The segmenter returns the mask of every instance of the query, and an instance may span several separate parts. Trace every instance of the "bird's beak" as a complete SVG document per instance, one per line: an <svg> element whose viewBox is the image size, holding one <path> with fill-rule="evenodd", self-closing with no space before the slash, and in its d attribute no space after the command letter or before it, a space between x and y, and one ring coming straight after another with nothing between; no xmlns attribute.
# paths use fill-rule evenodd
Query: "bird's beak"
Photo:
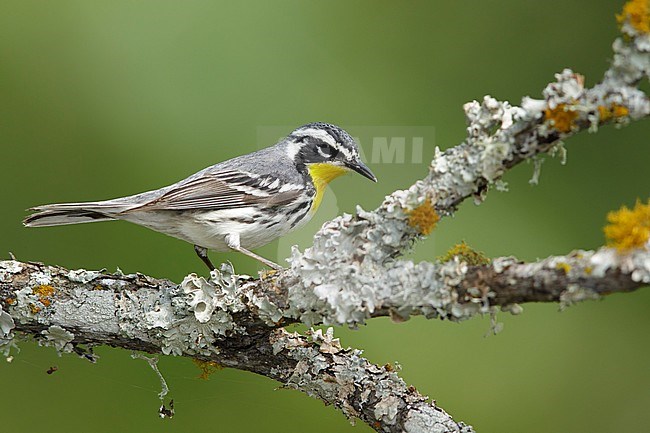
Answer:
<svg viewBox="0 0 650 433"><path fill-rule="evenodd" d="M346 164L349 168L355 171L365 177L373 181L373 182L377 182L377 178L367 166L362 162L362 161L358 160L352 163Z"/></svg>

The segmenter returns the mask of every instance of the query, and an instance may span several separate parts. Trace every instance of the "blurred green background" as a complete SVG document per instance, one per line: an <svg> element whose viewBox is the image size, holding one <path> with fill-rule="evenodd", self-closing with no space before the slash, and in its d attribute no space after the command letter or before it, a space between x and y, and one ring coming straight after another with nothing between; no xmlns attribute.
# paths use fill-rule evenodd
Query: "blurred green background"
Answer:
<svg viewBox="0 0 650 433"><path fill-rule="evenodd" d="M60 1L0 0L0 134L2 198L0 250L5 258L11 250L18 258L65 266L141 272L178 281L189 272L205 272L189 244L123 222L40 229L24 229L20 223L28 207L44 203L112 198L164 186L214 163L273 143L258 140L270 129L288 130L309 121L329 121L348 128L353 135L371 134L374 128L432 127L436 134L424 140L424 160L419 164L382 161L370 165L381 181L375 185L356 175L335 181L322 209L306 228L257 251L282 262L292 244L307 245L320 224L339 213L376 207L385 195L424 176L435 145L445 148L462 141L466 127L461 104L488 94L518 104L523 95L539 97L545 84L565 66L584 74L589 86L598 81L606 67L617 32L614 16L623 3L603 0L374 2L366 1L291 2L287 1ZM435 400L456 418L473 425L479 432L641 432L650 424L649 290L577 305L559 314L557 305L525 305L522 317L499 316L505 331L487 338L489 319L476 319L459 325L416 318L400 325L377 319L358 330L337 329L343 344L362 348L373 363L400 362L404 379ZM2 427L4 431L187 432L221 431L366 432L366 425L351 426L339 412L296 391L278 390L276 382L244 372L225 369L203 382L189 359L165 357L159 362L171 388L178 415L172 420L157 419L159 382L146 363L121 350L99 348L100 362L95 365L25 341L12 363L0 363ZM531 186L532 165L521 165L506 175L510 193L491 192L482 206L465 203L455 217L442 221L434 235L416 246L412 258L428 261L462 239L491 256L512 255L528 260L601 245L606 211L648 196L649 122L637 122L619 131L611 127L568 139L568 165L549 158L543 166L539 186ZM234 254L213 254L213 260L231 260L240 272L256 273L257 263ZM49 376L45 371L55 364L60 370Z"/></svg>

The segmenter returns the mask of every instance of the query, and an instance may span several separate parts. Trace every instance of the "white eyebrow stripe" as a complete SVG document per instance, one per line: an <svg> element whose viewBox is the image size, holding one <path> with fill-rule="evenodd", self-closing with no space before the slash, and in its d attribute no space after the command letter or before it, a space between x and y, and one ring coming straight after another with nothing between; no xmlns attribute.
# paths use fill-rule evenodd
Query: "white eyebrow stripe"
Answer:
<svg viewBox="0 0 650 433"><path fill-rule="evenodd" d="M322 129L307 128L299 130L300 133L304 135L309 135L320 139L326 143L338 149L337 143L335 139L326 131Z"/></svg>

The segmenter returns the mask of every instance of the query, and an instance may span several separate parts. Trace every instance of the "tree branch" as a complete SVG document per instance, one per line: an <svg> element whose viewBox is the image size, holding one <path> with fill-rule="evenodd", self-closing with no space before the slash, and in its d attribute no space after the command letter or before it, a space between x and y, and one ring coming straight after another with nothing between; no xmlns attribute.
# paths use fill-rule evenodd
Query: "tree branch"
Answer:
<svg viewBox="0 0 650 433"><path fill-rule="evenodd" d="M596 252L581 251L532 263L521 263L512 258L498 258L488 265L469 266L458 258L439 264L397 261L383 273L370 276L366 285L375 289L359 293L322 285L315 291L296 296L295 276L288 270L272 277L258 280L233 275L228 265L213 273L211 282L192 274L179 284L142 275L76 270L15 261L0 261L0 333L7 348L15 331L27 334L61 351L91 356L82 346L103 344L133 350L186 356L264 375L336 406L348 417L357 417L380 431L418 431L433 422L444 432L471 432L471 428L454 421L448 414L404 383L390 366L378 367L363 359L359 350L343 349L330 332L312 331L308 337L287 333L280 326L306 318L320 317L327 323L343 324L342 318L355 317L357 323L367 318L387 315L403 320L414 314L458 320L496 311L496 306L514 313L520 312L517 302L559 302L566 304L615 292L635 290L650 281L650 252L641 249L622 256L612 249L604 248Z"/></svg>
<svg viewBox="0 0 650 433"><path fill-rule="evenodd" d="M57 267L3 260L0 264L0 342L7 346L16 331L29 335L62 352L74 352L87 357L91 356L83 346L103 344L134 350L185 356L257 373L279 381L288 387L295 388L335 406L350 418L358 417L379 431L418 431L431 426L442 432L473 432L471 428L456 422L445 412L404 382L390 366L376 366L361 357L361 351L342 348L331 332L312 331L308 337L288 333L276 325L269 326L257 316L258 305L268 301L269 296L260 299L253 293L260 281L239 286L240 282L228 272L213 273L215 284L211 286L202 278L191 275L180 285L138 274L127 275L81 270L72 271ZM208 317L205 313L212 309L206 302L221 306Z"/></svg>

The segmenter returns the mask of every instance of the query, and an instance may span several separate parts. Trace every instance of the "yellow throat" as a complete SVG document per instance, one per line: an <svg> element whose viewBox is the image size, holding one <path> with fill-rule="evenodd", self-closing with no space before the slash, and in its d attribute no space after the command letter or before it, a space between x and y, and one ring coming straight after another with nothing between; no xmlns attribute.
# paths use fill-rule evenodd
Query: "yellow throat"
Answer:
<svg viewBox="0 0 650 433"><path fill-rule="evenodd" d="M319 206L328 183L334 179L346 173L350 170L345 167L324 163L315 163L308 166L309 173L316 189L316 193L310 212L312 213L316 211Z"/></svg>

